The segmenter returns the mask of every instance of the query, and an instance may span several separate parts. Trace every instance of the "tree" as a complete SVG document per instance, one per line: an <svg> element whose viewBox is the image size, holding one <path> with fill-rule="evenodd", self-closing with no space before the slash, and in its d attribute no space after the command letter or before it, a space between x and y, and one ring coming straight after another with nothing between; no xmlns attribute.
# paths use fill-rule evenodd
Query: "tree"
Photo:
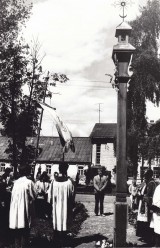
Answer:
<svg viewBox="0 0 160 248"><path fill-rule="evenodd" d="M133 165L134 169L134 175L137 171L138 162L141 156L143 142L148 134L148 126L146 114L146 101L148 100L157 105L159 105L160 95L160 60L158 56L158 40L160 32L160 4L158 0L154 0L150 1L148 0L147 5L141 9L141 15L135 20L129 23L131 24L133 30L132 32L131 43L135 46L136 50L133 59L131 69L133 73L131 79L129 83L128 92L128 96L127 115L128 121L127 125L128 129L128 143L129 145L128 154Z"/></svg>
<svg viewBox="0 0 160 248"><path fill-rule="evenodd" d="M57 81L62 83L67 81L69 79L63 74L59 74L55 73L51 74L47 73L46 77L42 69L41 62L41 57L39 57L39 50L40 46L38 42L36 41L33 46L30 53L23 53L22 46L14 46L13 51L14 51L13 55L10 48L9 53L11 57L9 64L5 59L10 71L6 75L6 71L3 71L5 83L1 84L2 93L0 98L1 104L1 114L0 116L4 129L6 135L12 139L9 142L9 146L6 151L9 155L13 162L14 170L16 174L17 168L17 164L23 162L21 161L29 162L33 161L37 155L36 152L35 147L31 145L27 145L27 136L35 136L38 134L39 118L40 112L37 106L37 101L44 101L47 96L51 97L51 92L48 91L48 85L49 83L54 86L56 86ZM28 86L28 94L23 92L23 85ZM27 47L28 52L29 47Z"/></svg>
<svg viewBox="0 0 160 248"><path fill-rule="evenodd" d="M9 142L9 147L13 149L12 157L13 165L16 169L16 158L18 151L16 145L16 130L15 130L17 118L17 113L20 109L20 103L18 100L19 96L22 94L21 87L23 83L22 75L24 75L26 63L22 54L24 53L22 43L22 38L20 38L20 32L26 21L29 17L30 11L32 6L30 5L26 6L24 2L19 0L1 0L0 9L0 71L0 86L1 94L0 98L1 106L0 120L4 126L5 130L12 139L13 142Z"/></svg>
<svg viewBox="0 0 160 248"><path fill-rule="evenodd" d="M26 81L29 87L29 95L24 95L26 100L25 105L26 107L22 113L21 118L20 124L21 130L21 144L22 148L21 159L25 161L36 159L38 153L38 149L39 139L41 127L40 127L43 115L43 110L39 111L37 108L37 101L41 101L45 102L45 97L52 97L52 92L49 91L48 88L49 85L55 87L57 82L64 83L68 80L67 76L63 74L51 73L47 72L46 76L42 69L41 62L44 56L40 56L40 50L41 46L38 40L35 40L31 50L29 64L29 66L27 69L27 74L30 80ZM28 136L37 136L37 144L35 149L30 150L31 147L26 145L26 140ZM31 151L34 150L34 154L32 151L30 158L28 151L28 147L30 152Z"/></svg>
<svg viewBox="0 0 160 248"><path fill-rule="evenodd" d="M0 69L1 83L0 87L1 89L1 94L0 98L1 106L0 120L3 126L4 126L5 132L8 136L12 138L12 142L9 141L9 146L13 151L12 155L13 165L16 169L16 158L18 154L18 150L16 145L18 133L17 128L18 117L21 110L22 85L24 84L25 70L26 65L26 61L22 55L22 49L21 44L19 47L19 44L10 43L5 51L3 51L3 58L1 53L1 57L2 61Z"/></svg>
<svg viewBox="0 0 160 248"><path fill-rule="evenodd" d="M28 20L32 6L32 4L30 4L26 5L25 1L21 0L1 0L0 5L0 42L1 54L3 54L3 51L6 50L9 44L16 41L17 40L21 30L22 30L22 28L25 24L26 20Z"/></svg>
<svg viewBox="0 0 160 248"><path fill-rule="evenodd" d="M45 76L41 66L41 58L39 56L40 43L35 42L31 49L31 52L28 51L29 48L21 37L21 29L25 24L25 22L29 17L31 6L27 7L23 1L15 0L1 0L0 19L0 29L1 27L0 40L1 49L0 58L0 89L1 93L0 98L0 120L4 128L4 132L9 138L9 144L6 151L12 160L12 164L14 168L14 172L16 173L18 163L25 161L32 161L35 156L35 148L30 145L27 145L26 141L28 136L33 136L37 135L37 131L40 112L37 108L36 103L37 101L44 100L46 96L51 96L51 92L46 91L50 79L53 78L51 83L54 87L57 81L64 83L69 79L63 74L52 73ZM23 87L28 84L29 90L29 94L24 94Z"/></svg>
<svg viewBox="0 0 160 248"><path fill-rule="evenodd" d="M157 122L151 125L148 131L148 136L146 140L147 150L147 154L146 156L148 160L150 166L152 160L157 158L157 160L160 156L160 120L157 121Z"/></svg>

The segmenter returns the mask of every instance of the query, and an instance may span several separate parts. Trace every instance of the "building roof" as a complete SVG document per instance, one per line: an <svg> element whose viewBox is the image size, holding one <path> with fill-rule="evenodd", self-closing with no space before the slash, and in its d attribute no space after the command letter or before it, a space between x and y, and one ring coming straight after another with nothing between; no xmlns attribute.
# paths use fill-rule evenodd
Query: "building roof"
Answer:
<svg viewBox="0 0 160 248"><path fill-rule="evenodd" d="M106 139L114 139L116 136L117 128L117 124L115 123L96 123L91 133L90 137L93 139L97 139L101 138Z"/></svg>
<svg viewBox="0 0 160 248"><path fill-rule="evenodd" d="M90 163L91 161L91 154L92 150L90 138L88 137L74 137L73 140L75 147L75 153L74 153L70 150L69 149L68 153L65 153L64 158L65 161L75 163ZM42 148L42 151L38 158L38 161L52 161L57 162L62 160L63 156L63 151L62 146L61 146L59 137L40 137L39 147Z"/></svg>
<svg viewBox="0 0 160 248"><path fill-rule="evenodd" d="M41 151L41 152L37 160L37 162L43 162L48 163L46 162L53 163L57 163L62 160L63 156L63 151L62 146L61 146L59 137L53 137L41 136L39 142L39 147ZM91 142L89 137L74 137L73 139L75 147L75 153L74 153L70 150L69 149L68 153L65 153L64 160L70 163L79 163L84 164L91 163L91 159L92 149ZM8 142L8 138L3 136L0 136L0 161L8 160L8 156L5 152L6 147L7 149ZM36 146L37 137L32 137L34 138L28 138L26 142L30 145Z"/></svg>
<svg viewBox="0 0 160 248"><path fill-rule="evenodd" d="M132 28L128 23L124 22L123 22L117 26L116 31L116 35L114 36L118 37L118 36L122 31L126 31L129 35L131 32Z"/></svg>

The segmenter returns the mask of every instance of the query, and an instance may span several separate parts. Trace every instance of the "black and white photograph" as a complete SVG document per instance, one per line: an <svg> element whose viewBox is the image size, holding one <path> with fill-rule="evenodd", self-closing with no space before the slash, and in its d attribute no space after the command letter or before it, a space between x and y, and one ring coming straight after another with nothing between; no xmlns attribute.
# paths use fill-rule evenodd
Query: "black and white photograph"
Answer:
<svg viewBox="0 0 160 248"><path fill-rule="evenodd" d="M0 0L0 248L102 248L111 247L115 248L124 247L160 247L160 87L160 0L154 0Z"/></svg>

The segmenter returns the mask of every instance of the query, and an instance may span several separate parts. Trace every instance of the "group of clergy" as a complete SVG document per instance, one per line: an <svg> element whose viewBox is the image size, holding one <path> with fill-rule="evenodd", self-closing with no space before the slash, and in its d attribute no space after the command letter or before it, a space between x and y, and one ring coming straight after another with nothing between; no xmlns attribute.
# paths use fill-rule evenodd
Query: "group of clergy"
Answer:
<svg viewBox="0 0 160 248"><path fill-rule="evenodd" d="M29 178L30 172L30 167L24 164L19 167L19 178L14 181L13 187L11 192L11 196L9 214L9 227L12 231L14 237L15 243L16 248L22 247L20 248L26 247L29 240L30 228L31 228L32 220L35 215L35 202L37 195L36 196L35 183ZM52 213L54 236L55 242L64 242L65 238L69 231L69 227L71 227L72 217L72 210L74 202L75 188L74 181L67 175L68 163L59 163L59 173L57 173L55 177L49 184L47 192L47 201L52 207Z"/></svg>

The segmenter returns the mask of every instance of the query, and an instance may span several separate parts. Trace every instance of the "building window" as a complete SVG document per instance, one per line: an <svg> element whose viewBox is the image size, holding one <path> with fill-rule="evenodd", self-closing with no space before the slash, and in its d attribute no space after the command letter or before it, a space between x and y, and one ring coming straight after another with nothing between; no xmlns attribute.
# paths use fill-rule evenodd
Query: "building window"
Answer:
<svg viewBox="0 0 160 248"><path fill-rule="evenodd" d="M51 175L51 166L53 165L46 165L46 170L48 175Z"/></svg>
<svg viewBox="0 0 160 248"><path fill-rule="evenodd" d="M155 160L151 160L151 165L155 165Z"/></svg>
<svg viewBox="0 0 160 248"><path fill-rule="evenodd" d="M100 164L100 158L101 148L101 144L97 144L96 147L96 164Z"/></svg>
<svg viewBox="0 0 160 248"><path fill-rule="evenodd" d="M153 170L153 177L155 178L159 178L160 172L160 167L154 167Z"/></svg>
<svg viewBox="0 0 160 248"><path fill-rule="evenodd" d="M1 172L5 172L5 163L1 163L0 170Z"/></svg>
<svg viewBox="0 0 160 248"><path fill-rule="evenodd" d="M79 176L83 176L84 174L84 167L83 166L79 166L78 168Z"/></svg>

